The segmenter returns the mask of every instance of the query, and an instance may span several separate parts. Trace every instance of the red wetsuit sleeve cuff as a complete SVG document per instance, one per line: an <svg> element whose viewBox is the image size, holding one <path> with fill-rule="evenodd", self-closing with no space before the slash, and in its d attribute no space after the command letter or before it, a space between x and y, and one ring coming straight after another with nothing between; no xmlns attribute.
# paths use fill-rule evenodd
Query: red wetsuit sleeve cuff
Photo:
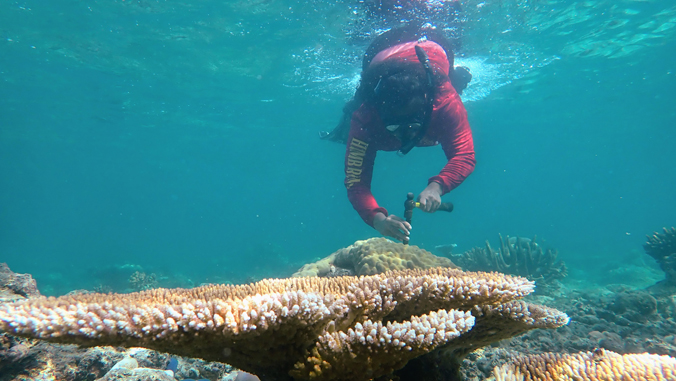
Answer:
<svg viewBox="0 0 676 381"><path fill-rule="evenodd" d="M382 213L386 216L388 216L388 212L385 208L379 207L378 207L367 212L363 217L364 220L369 226L374 227L373 223L375 217L377 213Z"/></svg>
<svg viewBox="0 0 676 381"><path fill-rule="evenodd" d="M451 190L449 185L444 180L442 177L437 175L437 176L430 177L428 181L428 185L433 182L437 183L441 186L442 190L442 196L450 192Z"/></svg>

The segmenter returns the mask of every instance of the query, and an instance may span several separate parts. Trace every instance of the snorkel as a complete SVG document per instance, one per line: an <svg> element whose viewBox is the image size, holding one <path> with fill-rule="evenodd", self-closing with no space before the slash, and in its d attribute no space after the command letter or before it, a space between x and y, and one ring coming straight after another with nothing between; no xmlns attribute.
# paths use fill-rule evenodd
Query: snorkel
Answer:
<svg viewBox="0 0 676 381"><path fill-rule="evenodd" d="M402 142L402 147L398 150L398 155L403 156L412 150L420 141L425 135L429 127L432 113L436 90L433 70L430 64L429 56L421 46L416 44L415 46L416 56L423 67L427 76L429 92L426 102L424 119L421 128L413 138L406 141Z"/></svg>

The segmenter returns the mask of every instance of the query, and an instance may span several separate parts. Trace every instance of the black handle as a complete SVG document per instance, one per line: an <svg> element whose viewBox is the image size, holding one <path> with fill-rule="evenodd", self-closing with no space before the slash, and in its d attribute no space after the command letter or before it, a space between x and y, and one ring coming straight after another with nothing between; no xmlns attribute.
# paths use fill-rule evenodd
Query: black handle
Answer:
<svg viewBox="0 0 676 381"><path fill-rule="evenodd" d="M454 206L452 203L448 202L442 202L438 208L437 211L453 212Z"/></svg>
<svg viewBox="0 0 676 381"><path fill-rule="evenodd" d="M416 202L414 200L415 195L411 192L407 193L407 198L404 205L405 207L404 217L406 221L410 224L411 223L413 210L416 206Z"/></svg>

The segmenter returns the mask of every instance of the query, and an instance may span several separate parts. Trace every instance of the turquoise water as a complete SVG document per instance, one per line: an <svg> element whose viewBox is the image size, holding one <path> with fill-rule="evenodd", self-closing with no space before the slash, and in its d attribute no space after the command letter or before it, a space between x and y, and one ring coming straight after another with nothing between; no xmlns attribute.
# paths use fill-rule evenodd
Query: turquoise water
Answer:
<svg viewBox="0 0 676 381"><path fill-rule="evenodd" d="M358 2L274 1L121 1L65 2L13 1L0 4L0 259L16 272L33 274L43 294L53 295L104 284L121 288L133 269L157 274L165 286L191 286L206 282L239 282L273 276L289 276L297 267L378 232L364 224L348 202L342 181L344 146L319 140L316 132L333 128L356 84L361 55L368 42L348 37L359 20L367 32L393 26L363 14ZM655 266L641 248L647 234L675 224L676 208L676 6L671 1L547 1L463 1L462 47L456 61L472 68L474 79L464 96L473 130L478 163L475 172L457 189L443 198L457 206L453 214L414 214L412 242L433 251L435 245L457 243L459 252L504 235L534 237L558 249L574 276L591 282L618 281L611 277L624 267L650 268ZM373 190L380 204L401 216L406 192L420 192L445 161L440 147L414 150L405 158L381 153L376 162Z"/></svg>

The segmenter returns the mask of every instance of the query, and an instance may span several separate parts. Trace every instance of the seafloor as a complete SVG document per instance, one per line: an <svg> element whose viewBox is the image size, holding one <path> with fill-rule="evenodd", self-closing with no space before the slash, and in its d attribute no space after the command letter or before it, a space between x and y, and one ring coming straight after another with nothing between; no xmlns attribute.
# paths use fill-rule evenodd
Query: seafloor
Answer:
<svg viewBox="0 0 676 381"><path fill-rule="evenodd" d="M390 267L400 263L409 267L452 266L448 258L465 270L501 271L537 280L538 289L523 300L557 309L571 317L568 324L556 329L532 329L518 336L495 342L472 351L463 358L459 373L462 379L476 381L491 379L493 370L521 355L549 353L576 353L603 349L621 354L646 353L669 356L672 365L676 354L676 294L669 282L672 262L665 260L659 263L667 278L646 288L616 284L593 288L578 289L575 282L566 279L566 266L557 258L555 250L545 249L528 239L506 237L495 250L489 245L460 254L453 254L451 249L444 247L446 257L437 257L423 250L401 249L414 256L399 262L383 258L394 253L398 260L404 257L396 243L368 253L360 252L358 259L354 259L355 247L359 247L361 241L318 262L304 266L297 274L330 277L345 275L366 275L396 268L381 268L381 263L389 263ZM187 380L191 379L220 380L256 380L255 376L240 371L227 364L171 355L143 348L101 347L86 348L73 345L62 345L0 333L0 381L21 380L45 380L74 381L97 380ZM41 297L35 282L29 274L15 274L3 263L0 267L0 302L7 303ZM158 285L155 278L142 273L134 273L129 282L138 290ZM646 253L654 257L656 245L651 248L650 240L646 245ZM438 375L440 380L456 380L455 376ZM674 249L672 243L657 242L670 250ZM670 238L666 229L664 235L656 235L652 238ZM655 258L674 258L673 253ZM398 375L384 379L404 379Z"/></svg>

